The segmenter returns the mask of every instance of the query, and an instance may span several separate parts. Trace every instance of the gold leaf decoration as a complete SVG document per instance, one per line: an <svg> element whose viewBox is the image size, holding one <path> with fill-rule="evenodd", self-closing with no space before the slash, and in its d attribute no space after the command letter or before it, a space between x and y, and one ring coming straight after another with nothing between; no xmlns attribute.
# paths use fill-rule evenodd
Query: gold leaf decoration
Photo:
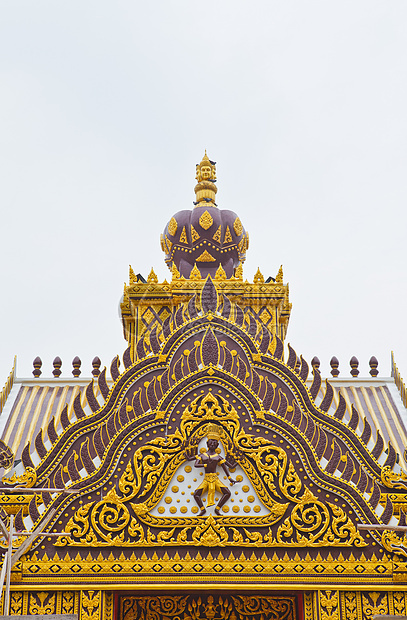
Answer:
<svg viewBox="0 0 407 620"><path fill-rule="evenodd" d="M190 274L189 279L192 280L201 280L202 278L201 274L196 264L195 264Z"/></svg>
<svg viewBox="0 0 407 620"><path fill-rule="evenodd" d="M15 473L9 478L6 477L2 478L2 482L6 484L13 485L17 484L24 487L29 488L33 487L37 479L37 475L36 470L30 467L27 467L22 475L18 476Z"/></svg>
<svg viewBox="0 0 407 620"><path fill-rule="evenodd" d="M283 270L282 265L281 265L275 280L276 283L281 284L283 283Z"/></svg>
<svg viewBox="0 0 407 620"><path fill-rule="evenodd" d="M179 239L181 243L183 243L187 244L188 242L186 234L185 226L184 226L181 234Z"/></svg>
<svg viewBox="0 0 407 620"><path fill-rule="evenodd" d="M173 236L175 235L178 227L177 222L174 217L172 217L168 225L168 232Z"/></svg>
<svg viewBox="0 0 407 620"><path fill-rule="evenodd" d="M243 226L238 216L235 220L233 227L236 234L239 236L241 235L243 231Z"/></svg>
<svg viewBox="0 0 407 620"><path fill-rule="evenodd" d="M219 243L221 242L221 226L219 226L217 230L214 234L212 238L213 238L213 240Z"/></svg>
<svg viewBox="0 0 407 620"><path fill-rule="evenodd" d="M191 224L191 234L192 242L195 242L201 238L193 226Z"/></svg>
<svg viewBox="0 0 407 620"><path fill-rule="evenodd" d="M136 283L137 283L137 278L135 273L131 265L129 265L129 284L132 285Z"/></svg>
<svg viewBox="0 0 407 620"><path fill-rule="evenodd" d="M230 231L229 226L227 226L225 234L224 241L225 243L229 243L232 242L232 237Z"/></svg>
<svg viewBox="0 0 407 620"><path fill-rule="evenodd" d="M215 279L220 280L225 280L227 279L225 270L223 269L222 265L220 265L216 272L215 277Z"/></svg>
<svg viewBox="0 0 407 620"><path fill-rule="evenodd" d="M198 262L214 262L216 259L206 250L195 260Z"/></svg>
<svg viewBox="0 0 407 620"><path fill-rule="evenodd" d="M199 220L199 224L204 230L208 230L213 224L213 219L209 212L207 210L200 216Z"/></svg>
<svg viewBox="0 0 407 620"><path fill-rule="evenodd" d="M147 279L147 282L152 283L158 283L158 278L153 269L154 268L152 268L149 275Z"/></svg>
<svg viewBox="0 0 407 620"><path fill-rule="evenodd" d="M137 597L126 595L120 598L120 617L124 620L132 620L136 618L164 618L168 620L196 620L200 618L231 620L238 618L242 620L261 620L265 618L269 620L295 620L297 617L295 609L295 598L291 596L255 596L240 596L217 595L209 590L209 594L200 593L184 596L173 596L163 595L150 597Z"/></svg>
<svg viewBox="0 0 407 620"><path fill-rule="evenodd" d="M175 280L179 279L180 277L180 273L177 268L175 264L176 263L173 263L172 270L172 279Z"/></svg>
<svg viewBox="0 0 407 620"><path fill-rule="evenodd" d="M243 280L243 267L242 263L239 263L238 267L235 270L235 278L241 281Z"/></svg>
<svg viewBox="0 0 407 620"><path fill-rule="evenodd" d="M264 283L264 277L262 273L261 273L259 268L258 268L256 273L254 277L254 282L255 284Z"/></svg>

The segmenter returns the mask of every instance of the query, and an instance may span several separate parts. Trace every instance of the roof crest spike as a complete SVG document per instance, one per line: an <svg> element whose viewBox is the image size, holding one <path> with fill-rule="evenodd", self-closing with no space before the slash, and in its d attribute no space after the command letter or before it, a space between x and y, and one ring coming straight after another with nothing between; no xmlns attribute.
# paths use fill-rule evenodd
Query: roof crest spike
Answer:
<svg viewBox="0 0 407 620"><path fill-rule="evenodd" d="M265 280L264 281L264 277L259 268L258 268L254 277L254 283L257 284L263 284Z"/></svg>
<svg viewBox="0 0 407 620"><path fill-rule="evenodd" d="M131 285L136 283L137 282L137 278L135 273L131 265L129 265L129 284Z"/></svg>
<svg viewBox="0 0 407 620"><path fill-rule="evenodd" d="M151 268L151 270L148 276L147 281L149 283L158 283L158 278L156 274L155 273L153 268Z"/></svg>

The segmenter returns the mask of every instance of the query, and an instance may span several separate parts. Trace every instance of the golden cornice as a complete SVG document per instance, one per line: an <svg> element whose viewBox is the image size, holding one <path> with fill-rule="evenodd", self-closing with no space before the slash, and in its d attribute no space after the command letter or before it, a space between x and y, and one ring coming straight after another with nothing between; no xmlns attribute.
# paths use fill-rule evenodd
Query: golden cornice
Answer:
<svg viewBox="0 0 407 620"><path fill-rule="evenodd" d="M308 552L303 558L298 552L292 558L284 551L274 552L271 559L264 553L258 558L255 553L231 552L226 550L222 552L209 552L204 558L199 551L195 554L188 551L181 556L178 552L158 554L155 551L149 559L144 552L140 557L133 552L127 559L122 552L117 558L111 553L107 559L100 553L94 558L89 552L84 558L79 552L70 558L67 552L62 559L57 553L50 559L46 555L38 561L35 553L30 561L23 560L19 568L23 587L43 579L45 575L56 583L71 581L77 576L80 581L103 583L110 580L119 583L131 581L155 580L162 581L164 575L167 582L196 582L205 579L220 581L232 575L235 586L249 578L258 582L270 580L283 582L315 582L316 577L321 583L335 579L336 584L357 582L374 580L375 585L384 584L392 585L394 565L385 554L383 558L377 558L374 554L367 559L363 553L358 558L352 554L345 560L341 553L335 558L330 554L324 559L319 552L313 559Z"/></svg>
<svg viewBox="0 0 407 620"><path fill-rule="evenodd" d="M28 507L33 497L32 495L25 495L22 493L21 495L13 494L8 495L2 494L0 497L0 505L3 510L8 514L17 514L22 507L23 511L23 515L28 515ZM42 502L40 495L37 498L37 504Z"/></svg>
<svg viewBox="0 0 407 620"><path fill-rule="evenodd" d="M269 283L250 283L247 281L243 282L235 278L226 279L220 276L224 275L219 272L219 278L214 278L215 285L222 293L229 294L238 294L254 298L258 297L265 299L269 297L279 301L284 300L287 292L287 285L277 284L273 282ZM180 291L184 290L187 294L192 294L196 292L200 292L206 281L202 279L190 279L180 278L172 280L170 283L154 283L150 282L144 283L140 282L130 285L126 289L126 294L132 299L136 296L144 296L147 294L164 294L171 295L172 291Z"/></svg>
<svg viewBox="0 0 407 620"><path fill-rule="evenodd" d="M207 279L201 279L199 269L196 265L189 279L181 276L174 263L172 270L172 278L170 282L164 281L160 283L152 270L148 282L137 281L132 274L129 285L125 287L125 297L121 305L121 313L125 338L129 343L134 351L138 340L143 333L152 329L155 324L160 331L163 321L168 315L168 311L174 311L182 304L188 302L195 293L199 296ZM278 335L284 342L292 305L288 303L289 285L276 281L264 282L264 278L259 269L254 278L254 283L243 279L243 273L241 263L234 277L226 278L224 270L219 267L213 281L218 292L227 296L231 301L240 305L244 312L250 312L267 327L273 335ZM163 317L159 313L165 308ZM270 350L276 345L272 344Z"/></svg>
<svg viewBox="0 0 407 620"><path fill-rule="evenodd" d="M185 582L182 577L168 579L164 584L160 576L147 577L142 581L132 576L132 580L123 580L113 584L110 574L110 581L107 577L106 582L88 582L92 587L97 584L97 589L102 591L123 590L123 586L131 583L131 589L135 591L153 590L166 591L179 590L181 585L183 590L192 591L200 591L203 582L208 590L223 590L240 592L243 584L245 590L270 592L292 590L294 585L297 591L310 591L333 590L353 592L372 592L370 591L391 592L400 591L400 584L390 582L384 583L376 582L374 576L365 584L359 581L351 582L338 582L335 577L328 578L325 582L322 577L314 578L309 582L298 583L290 580L285 583L277 580L270 581L270 576L260 577L255 581L251 575L244 578L234 577L232 582L218 581L213 581L213 576L204 576L196 575L192 583ZM70 580L60 580L56 579L51 582L31 583L19 583L11 586L11 591L46 591L55 590L56 586L68 584L70 591L82 591L86 585L82 580L75 583L70 575Z"/></svg>

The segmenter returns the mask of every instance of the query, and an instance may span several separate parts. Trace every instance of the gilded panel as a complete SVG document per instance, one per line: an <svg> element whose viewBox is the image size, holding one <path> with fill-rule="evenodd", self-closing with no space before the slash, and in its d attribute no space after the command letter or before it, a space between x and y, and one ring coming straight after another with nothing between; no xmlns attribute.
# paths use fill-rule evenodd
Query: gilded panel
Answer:
<svg viewBox="0 0 407 620"><path fill-rule="evenodd" d="M119 620L137 620L141 618L148 618L152 620L159 620L164 617L168 620L199 620L203 618L210 620L261 620L296 620L296 614L295 597L281 596L232 596L216 595L203 596L190 595L188 596L170 596L144 597L124 596L120 598L119 609Z"/></svg>
<svg viewBox="0 0 407 620"><path fill-rule="evenodd" d="M407 592L365 591L362 592L348 591L340 593L341 606L342 614L341 618L344 620L371 620L372 616L377 615L406 615L407 607L406 601L407 597Z"/></svg>
<svg viewBox="0 0 407 620"><path fill-rule="evenodd" d="M101 620L102 614L102 595L101 591L91 590L86 590L81 592L80 607L80 616L79 620Z"/></svg>
<svg viewBox="0 0 407 620"><path fill-rule="evenodd" d="M341 620L340 609L340 594L338 591L326 590L321 590L319 593L319 614L320 620Z"/></svg>
<svg viewBox="0 0 407 620"><path fill-rule="evenodd" d="M103 594L102 618L102 620L113 620L114 614L114 599L113 592L109 591L104 591Z"/></svg>

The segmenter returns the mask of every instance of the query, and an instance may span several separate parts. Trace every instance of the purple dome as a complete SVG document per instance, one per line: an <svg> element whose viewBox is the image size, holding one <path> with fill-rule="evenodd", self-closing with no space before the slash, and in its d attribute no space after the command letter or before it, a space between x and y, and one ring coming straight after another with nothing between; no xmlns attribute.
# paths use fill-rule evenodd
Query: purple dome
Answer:
<svg viewBox="0 0 407 620"><path fill-rule="evenodd" d="M205 152L205 157L197 167L197 175L198 183L195 189L198 201L194 209L180 211L174 215L167 224L161 237L161 246L166 255L165 260L170 269L175 264L181 275L188 279L195 263L204 279L209 273L213 278L221 264L228 278L232 277L236 268L245 260L245 256L249 243L248 235L236 213L229 210L219 210L215 204L216 188L214 184L216 171L215 164L208 159ZM206 178L203 176L208 169ZM209 175L213 176L208 180Z"/></svg>

